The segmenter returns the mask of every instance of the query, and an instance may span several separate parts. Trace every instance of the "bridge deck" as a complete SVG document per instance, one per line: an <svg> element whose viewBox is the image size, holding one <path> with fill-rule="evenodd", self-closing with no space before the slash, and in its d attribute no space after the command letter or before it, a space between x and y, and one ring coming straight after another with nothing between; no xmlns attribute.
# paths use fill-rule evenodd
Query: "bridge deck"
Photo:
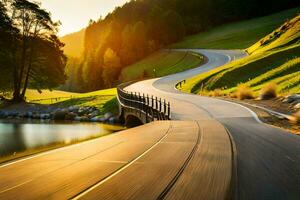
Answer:
<svg viewBox="0 0 300 200"><path fill-rule="evenodd" d="M225 199L229 194L232 175L232 150L230 138L223 126L213 120L195 122L189 121L184 122L174 121L154 122L146 125L94 140L52 151L0 166L0 199L68 199L72 198L81 199L189 199Z"/></svg>

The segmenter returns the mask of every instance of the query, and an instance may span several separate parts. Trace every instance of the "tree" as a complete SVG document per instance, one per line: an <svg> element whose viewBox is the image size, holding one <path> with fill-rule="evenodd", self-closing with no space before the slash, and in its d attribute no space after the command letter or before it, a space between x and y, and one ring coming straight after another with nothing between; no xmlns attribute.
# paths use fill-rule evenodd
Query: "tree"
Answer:
<svg viewBox="0 0 300 200"><path fill-rule="evenodd" d="M96 90L100 88L103 82L102 81L102 68L103 58L101 58L95 55L94 55L85 59L84 63L83 61L82 71L82 75L83 79L84 87L86 91L91 91Z"/></svg>
<svg viewBox="0 0 300 200"><path fill-rule="evenodd" d="M12 59L10 59L10 53L12 37L16 35L17 31L12 25L11 19L9 17L7 13L7 10L5 5L4 2L0 1L0 91L3 92L8 92L10 91L12 87L11 80L12 72L10 68L7 66L11 66L12 62L11 64Z"/></svg>
<svg viewBox="0 0 300 200"><path fill-rule="evenodd" d="M64 45L59 40L56 36L58 23L53 22L50 16L50 13L41 8L38 3L33 3L27 0L6 0L6 5L10 13L9 20L10 28L8 28L8 33L10 41L10 45L7 48L9 52L5 52L9 60L5 65L5 69L11 73L11 82L13 86L13 101L17 102L24 100L25 95L28 85L34 86L38 89L45 88L51 88L56 86L65 80L64 69L66 62L66 58L63 53L62 49ZM8 17L2 14L8 12L3 9L3 3L0 3L1 12L0 21ZM1 36L2 43L4 41Z"/></svg>
<svg viewBox="0 0 300 200"><path fill-rule="evenodd" d="M121 62L120 64L120 59L114 51L110 48L108 48L105 53L104 56L103 60L104 60L103 70L103 74L102 75L105 85L110 88L115 84L120 72Z"/></svg>
<svg viewBox="0 0 300 200"><path fill-rule="evenodd" d="M65 70L65 66L67 61L66 57L61 49L63 44L60 42L56 36L52 36L46 40L40 38L34 41L36 49L39 49L39 51L36 51L34 57L32 57L31 63L28 68L25 79L24 84L24 88L22 92L22 97L24 97L28 83L33 88L40 90L44 88L48 88L51 89L60 85L64 84L66 79Z"/></svg>
<svg viewBox="0 0 300 200"><path fill-rule="evenodd" d="M133 33L134 43L131 43L131 45L133 45L134 50L137 56L137 59L140 59L146 55L147 51L147 28L144 22L140 21L136 23L133 28Z"/></svg>
<svg viewBox="0 0 300 200"><path fill-rule="evenodd" d="M137 56L135 51L133 49L133 45L132 45L134 42L133 32L133 28L132 26L128 24L123 30L122 35L122 46L120 52L120 53L122 64L127 65L128 65L134 62L135 61Z"/></svg>
<svg viewBox="0 0 300 200"><path fill-rule="evenodd" d="M173 43L180 40L181 39L185 36L185 26L183 22L182 17L176 12L172 10L168 10L163 16L163 25L164 35L163 40L165 44Z"/></svg>
<svg viewBox="0 0 300 200"><path fill-rule="evenodd" d="M153 40L158 42L162 41L163 29L162 17L164 12L164 10L160 7L158 5L154 4L150 9L150 11L148 14L147 19L147 23L149 28L148 31L148 35L152 37Z"/></svg>

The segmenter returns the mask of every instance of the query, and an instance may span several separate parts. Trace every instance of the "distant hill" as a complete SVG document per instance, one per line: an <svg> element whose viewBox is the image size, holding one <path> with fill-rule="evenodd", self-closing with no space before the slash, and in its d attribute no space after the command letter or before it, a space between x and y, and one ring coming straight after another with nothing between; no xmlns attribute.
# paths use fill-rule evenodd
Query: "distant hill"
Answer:
<svg viewBox="0 0 300 200"><path fill-rule="evenodd" d="M65 48L64 46L65 53L67 56L79 58L82 55L83 51L84 39L85 29L83 29L81 30L67 35L60 38L63 43L65 43Z"/></svg>

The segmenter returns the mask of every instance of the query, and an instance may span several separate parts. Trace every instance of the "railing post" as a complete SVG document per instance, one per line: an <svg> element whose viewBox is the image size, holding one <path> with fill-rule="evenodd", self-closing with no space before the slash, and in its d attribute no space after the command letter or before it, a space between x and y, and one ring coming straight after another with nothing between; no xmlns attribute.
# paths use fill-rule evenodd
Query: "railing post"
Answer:
<svg viewBox="0 0 300 200"><path fill-rule="evenodd" d="M149 95L147 93L146 100L146 104L149 105Z"/></svg>
<svg viewBox="0 0 300 200"><path fill-rule="evenodd" d="M161 113L162 109L162 102L160 97L159 104L159 110Z"/></svg>
<svg viewBox="0 0 300 200"><path fill-rule="evenodd" d="M164 98L164 105L163 103L164 111L164 115L166 115L166 100Z"/></svg>
<svg viewBox="0 0 300 200"><path fill-rule="evenodd" d="M170 102L168 102L168 116L167 114L169 120L170 118Z"/></svg>
<svg viewBox="0 0 300 200"><path fill-rule="evenodd" d="M129 104L131 108L133 106L132 103L133 97L133 93L131 91L130 96L130 100L131 100Z"/></svg>
<svg viewBox="0 0 300 200"><path fill-rule="evenodd" d="M149 113L148 109L149 111L148 107L149 108L148 104L145 105L146 113L145 111L146 115L146 122L148 122L148 111Z"/></svg>
<svg viewBox="0 0 300 200"><path fill-rule="evenodd" d="M154 99L152 94L151 98L152 104L151 102L151 107L154 108Z"/></svg>

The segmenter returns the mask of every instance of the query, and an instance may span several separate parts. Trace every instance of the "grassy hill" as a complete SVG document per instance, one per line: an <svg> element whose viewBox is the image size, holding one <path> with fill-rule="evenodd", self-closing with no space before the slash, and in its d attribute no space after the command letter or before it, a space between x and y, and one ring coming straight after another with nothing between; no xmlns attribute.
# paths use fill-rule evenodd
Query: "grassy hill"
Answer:
<svg viewBox="0 0 300 200"><path fill-rule="evenodd" d="M269 82L275 83L277 86L278 92L282 94L291 93L296 93L300 91L300 14L298 16L288 21L274 31L270 34L264 37L246 50L250 55L242 59L233 62L211 71L197 76L188 80L186 85L182 88L185 91L196 93L210 91L217 89L222 89L225 94L235 92L238 85L242 83L253 89L256 94L258 94L261 88Z"/></svg>
<svg viewBox="0 0 300 200"><path fill-rule="evenodd" d="M171 48L198 48L221 49L243 49L247 48L282 24L288 19L292 18L298 13L300 13L300 7L292 9L267 16L253 19L235 23L227 24L199 34L187 37L182 41L171 46Z"/></svg>
<svg viewBox="0 0 300 200"><path fill-rule="evenodd" d="M138 62L123 69L119 78L124 82L146 78L150 78L159 77L180 72L199 66L203 61L203 56L195 53L189 52L169 50L161 50Z"/></svg>
<svg viewBox="0 0 300 200"><path fill-rule="evenodd" d="M69 34L60 38L63 43L65 43L64 51L67 56L79 58L82 55L83 51L84 39L85 29L83 29L79 31L74 33Z"/></svg>

